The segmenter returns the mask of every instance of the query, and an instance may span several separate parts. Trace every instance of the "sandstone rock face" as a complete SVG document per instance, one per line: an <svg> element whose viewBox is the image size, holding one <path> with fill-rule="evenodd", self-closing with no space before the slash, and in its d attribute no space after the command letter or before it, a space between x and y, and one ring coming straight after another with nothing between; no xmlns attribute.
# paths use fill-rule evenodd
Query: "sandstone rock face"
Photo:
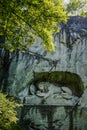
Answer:
<svg viewBox="0 0 87 130"><path fill-rule="evenodd" d="M86 130L87 128L87 113L86 109L87 105L87 92L86 94L87 88L86 90L87 84L87 18L82 18L78 16L76 17L72 17L68 20L67 24L61 24L61 28L60 33L58 33L54 34L54 36L55 52L48 52L45 50L43 48L40 44L40 40L38 39L36 44L31 47L30 48L26 53L18 52L18 51L11 53L3 51L5 50L0 50L0 84L0 89L9 94L9 96L15 96L19 98L20 102L25 104L24 107L25 107L23 113L21 113L24 122L28 122L29 127L31 126L32 129L45 130L65 130L63 129L68 130L68 129L73 130L77 129ZM77 105L78 103L79 107L73 110L73 106ZM70 107L65 107L67 106L72 106Z"/></svg>

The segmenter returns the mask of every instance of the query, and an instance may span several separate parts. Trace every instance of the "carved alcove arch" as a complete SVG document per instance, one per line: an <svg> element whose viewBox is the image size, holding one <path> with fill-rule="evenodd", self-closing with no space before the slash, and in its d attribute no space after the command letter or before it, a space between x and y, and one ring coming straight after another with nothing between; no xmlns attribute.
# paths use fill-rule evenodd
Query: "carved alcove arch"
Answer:
<svg viewBox="0 0 87 130"><path fill-rule="evenodd" d="M30 85L32 83L37 87L40 82L48 82L56 84L54 83L58 84L62 84L59 86L63 85L67 86L72 90L73 94L80 97L83 93L84 89L84 87L81 77L77 74L65 71L55 71L51 72L34 72L34 78L31 82Z"/></svg>

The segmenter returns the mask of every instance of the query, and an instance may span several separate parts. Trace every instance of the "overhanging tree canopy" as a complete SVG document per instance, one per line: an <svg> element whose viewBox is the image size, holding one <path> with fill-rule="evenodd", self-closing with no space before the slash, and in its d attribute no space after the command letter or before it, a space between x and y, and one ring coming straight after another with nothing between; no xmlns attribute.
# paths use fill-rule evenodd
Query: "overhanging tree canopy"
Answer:
<svg viewBox="0 0 87 130"><path fill-rule="evenodd" d="M70 12L70 15L79 15L86 16L87 12L87 0L70 0L70 1L67 5L67 10L69 14Z"/></svg>
<svg viewBox="0 0 87 130"><path fill-rule="evenodd" d="M56 26L62 22L66 22L67 18L67 15L63 5L62 4L62 0L0 0L0 36L4 36L5 38L5 43L7 44L0 44L7 49L12 50L18 49L22 50L26 50L28 47L34 43L36 38L41 38L41 43L44 47L46 49L50 51L54 50L55 47L54 47L52 35L56 30L57 32L58 26Z"/></svg>

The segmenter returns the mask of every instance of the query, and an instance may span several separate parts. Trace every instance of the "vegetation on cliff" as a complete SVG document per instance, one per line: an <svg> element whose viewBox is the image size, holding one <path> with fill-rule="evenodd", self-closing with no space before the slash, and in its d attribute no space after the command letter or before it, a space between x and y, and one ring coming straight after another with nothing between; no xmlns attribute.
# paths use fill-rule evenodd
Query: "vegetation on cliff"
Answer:
<svg viewBox="0 0 87 130"><path fill-rule="evenodd" d="M13 125L15 129L16 124L18 120L17 116L17 112L15 108L22 106L21 105L17 103L14 99L10 98L12 99L8 99L6 94L3 94L1 91L0 94L0 130L12 130L13 128L12 129Z"/></svg>
<svg viewBox="0 0 87 130"><path fill-rule="evenodd" d="M2 47L4 47L12 51L16 49L23 50L25 50L34 43L36 42L35 39L37 38L41 38L41 43L44 47L46 49L50 51L56 50L55 49L55 47L54 47L52 34L57 31L58 31L58 25L62 22L66 22L67 20L67 15L65 10L63 4L62 0L40 0L18 0L1 0L0 3L0 36L6 37L5 38L5 44L2 43Z"/></svg>
<svg viewBox="0 0 87 130"><path fill-rule="evenodd" d="M70 0L70 2L68 3L66 8L70 16L72 15L76 16L74 15L79 15L87 17L87 0Z"/></svg>

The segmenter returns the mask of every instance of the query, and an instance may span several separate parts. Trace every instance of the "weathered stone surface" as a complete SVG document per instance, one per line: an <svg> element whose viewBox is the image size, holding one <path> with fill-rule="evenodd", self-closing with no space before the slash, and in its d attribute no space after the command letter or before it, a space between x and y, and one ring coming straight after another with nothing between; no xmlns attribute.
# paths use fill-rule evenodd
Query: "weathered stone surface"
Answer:
<svg viewBox="0 0 87 130"><path fill-rule="evenodd" d="M64 93L69 93L67 94L72 95L72 91L67 87L63 86L61 88Z"/></svg>
<svg viewBox="0 0 87 130"><path fill-rule="evenodd" d="M72 96L70 94L66 93L62 93L62 97L68 100L68 99L72 99Z"/></svg>
<svg viewBox="0 0 87 130"><path fill-rule="evenodd" d="M30 95L34 95L36 92L36 88L32 83L29 87L29 93Z"/></svg>
<svg viewBox="0 0 87 130"><path fill-rule="evenodd" d="M19 93L19 95L21 102L25 104L40 105L40 104L45 105L43 104L47 105L45 104L50 105L68 105L72 106L76 104L77 103L79 98L76 96L72 94L72 90L68 89L70 88L64 87L60 87L60 85L57 85L59 86L46 82L43 82L39 83L37 91L35 88L34 89L36 90L35 93L28 95L27 94L26 96L26 91L24 91L25 93ZM31 87L33 87L31 88L35 87L32 83Z"/></svg>
<svg viewBox="0 0 87 130"><path fill-rule="evenodd" d="M32 84L33 82L37 87L39 83L43 81L46 82L54 83L59 84L60 84L60 88L61 86L61 84L69 85L67 86L72 90L73 94L80 96L81 96L81 95L83 92L84 88L83 83L80 77L78 77L80 76L74 73L59 71L54 71L52 72L36 72L34 75L34 80L32 80Z"/></svg>
<svg viewBox="0 0 87 130"><path fill-rule="evenodd" d="M61 91L60 84L56 84L55 82L55 84L47 82L42 82L38 83L38 86L37 87L40 91L47 92L51 91L52 95L54 93L61 93Z"/></svg>
<svg viewBox="0 0 87 130"><path fill-rule="evenodd" d="M25 88L25 89L21 91L18 95L20 97L24 97L28 96L28 88Z"/></svg>
<svg viewBox="0 0 87 130"><path fill-rule="evenodd" d="M37 109L32 106L31 110L27 109L29 110L24 109L25 111L24 115L22 116L24 121L26 119L31 128L34 126L36 127L33 129L46 130L59 130L57 129L64 130L69 130L67 129L74 130L79 129L83 130L87 130L87 109L86 111L87 103L87 88L86 90L87 84L87 18L75 17L71 17L67 24L62 24L61 27L60 33L58 33L54 34L54 40L55 48L56 48L55 52L50 53L45 51L41 45L39 40L37 40L37 44L33 45L26 53L22 53L17 51L12 54L9 53L2 50L0 52L0 87L3 91L8 93L11 96L15 96L19 98L22 103L37 105L39 106L40 104L44 105L41 108ZM58 107L58 109L50 107L48 107L50 105L59 105L57 104L64 105L73 106L79 102L79 108L75 110L76 111L70 109L70 113L68 107L65 110L65 107ZM68 115L67 119L65 121L66 113L69 112ZM64 89L61 88L66 85L66 88ZM45 109L45 105L49 105L47 107ZM62 121L64 125L60 125ZM47 82L45 83L40 84L42 83L41 82ZM39 95L37 95L38 93L37 92L39 91ZM36 87L31 87L33 85ZM69 89L67 89L68 86ZM31 52L33 51L34 53ZM44 87L41 86L43 85ZM45 96L40 96L43 95ZM80 98L77 97L79 96Z"/></svg>
<svg viewBox="0 0 87 130"><path fill-rule="evenodd" d="M38 96L32 95L34 96L29 96L25 97L25 102L23 103L27 104L31 104L35 105L36 103L36 105L41 104L41 98L38 97Z"/></svg>
<svg viewBox="0 0 87 130"><path fill-rule="evenodd" d="M30 108L26 107L26 114L24 114L24 116L23 120L24 120L29 123L27 125L31 127L32 129L33 127L33 130L37 129L40 130L77 130L75 129L80 130L78 129L82 130L86 130L87 128L87 111L81 110L78 106L78 110L76 106L73 110L73 107L65 107L49 106L41 106L35 107L37 106L31 107L32 106L28 107Z"/></svg>

